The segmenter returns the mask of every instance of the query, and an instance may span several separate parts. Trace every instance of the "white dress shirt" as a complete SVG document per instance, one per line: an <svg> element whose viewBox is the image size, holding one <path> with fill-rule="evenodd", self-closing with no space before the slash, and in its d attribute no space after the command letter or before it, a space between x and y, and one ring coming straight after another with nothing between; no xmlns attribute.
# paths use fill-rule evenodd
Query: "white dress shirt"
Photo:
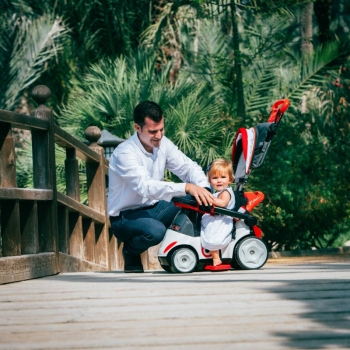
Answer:
<svg viewBox="0 0 350 350"><path fill-rule="evenodd" d="M159 148L153 148L153 154L146 151L139 140L139 139L136 131L130 138L118 146L114 151L110 159L109 176L108 216L118 216L120 211L153 205L160 200L170 201L175 196L184 196L186 183L192 183L202 187L210 187L207 179L203 171L200 166L185 155L167 138L164 135ZM184 183L177 183L164 181L164 174L165 169L169 170L181 179Z"/></svg>

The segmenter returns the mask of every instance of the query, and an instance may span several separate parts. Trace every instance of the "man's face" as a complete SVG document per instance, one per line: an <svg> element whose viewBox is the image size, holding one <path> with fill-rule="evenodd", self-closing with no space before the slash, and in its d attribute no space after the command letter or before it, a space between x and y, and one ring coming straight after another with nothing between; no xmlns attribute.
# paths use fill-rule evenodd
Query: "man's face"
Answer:
<svg viewBox="0 0 350 350"><path fill-rule="evenodd" d="M147 152L153 153L153 148L157 148L161 145L161 140L164 134L164 118L159 122L155 122L146 116L145 120L145 124L142 128L137 124L135 122L135 129L138 133L139 140Z"/></svg>

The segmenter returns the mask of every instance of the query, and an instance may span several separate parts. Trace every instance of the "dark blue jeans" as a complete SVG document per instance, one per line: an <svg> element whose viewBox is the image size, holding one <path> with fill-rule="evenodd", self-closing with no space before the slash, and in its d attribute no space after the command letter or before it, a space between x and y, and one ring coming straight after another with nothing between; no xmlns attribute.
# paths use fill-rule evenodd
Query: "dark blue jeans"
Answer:
<svg viewBox="0 0 350 350"><path fill-rule="evenodd" d="M160 201L153 206L139 209L122 211L118 217L110 217L112 231L118 240L124 242L125 249L131 254L138 255L145 251L150 247L156 245L162 241L167 229L180 209L171 202Z"/></svg>

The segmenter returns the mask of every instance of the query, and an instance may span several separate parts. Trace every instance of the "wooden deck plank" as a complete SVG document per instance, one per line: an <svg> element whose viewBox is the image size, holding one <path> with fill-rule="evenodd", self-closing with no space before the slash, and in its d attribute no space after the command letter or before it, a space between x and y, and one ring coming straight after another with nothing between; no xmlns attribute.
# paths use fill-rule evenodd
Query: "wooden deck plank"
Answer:
<svg viewBox="0 0 350 350"><path fill-rule="evenodd" d="M0 286L0 349L158 349L290 349L325 348L348 349L350 344L350 260L339 262L335 259L309 263L291 259L279 265L274 262L257 271L231 271L215 273L204 272L180 275L169 274L159 271L153 271L142 274L127 275L120 271L99 273L70 273Z"/></svg>

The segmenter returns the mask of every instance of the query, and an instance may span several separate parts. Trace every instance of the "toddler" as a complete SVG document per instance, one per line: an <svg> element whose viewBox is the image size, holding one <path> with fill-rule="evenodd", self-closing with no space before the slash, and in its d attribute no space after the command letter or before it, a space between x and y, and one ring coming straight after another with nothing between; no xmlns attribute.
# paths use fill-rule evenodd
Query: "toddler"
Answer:
<svg viewBox="0 0 350 350"><path fill-rule="evenodd" d="M231 242L231 233L233 226L233 221L232 217L221 215L212 216L209 214L204 214L201 223L201 243L204 248L210 251L213 259L213 265L217 266L222 264L219 253L219 250L224 248ZM232 168L232 164L228 161L224 159L216 159L211 163L207 176L211 185L215 190L214 196L215 200L212 205L233 209L235 204L235 196L229 184L234 182L234 178Z"/></svg>

